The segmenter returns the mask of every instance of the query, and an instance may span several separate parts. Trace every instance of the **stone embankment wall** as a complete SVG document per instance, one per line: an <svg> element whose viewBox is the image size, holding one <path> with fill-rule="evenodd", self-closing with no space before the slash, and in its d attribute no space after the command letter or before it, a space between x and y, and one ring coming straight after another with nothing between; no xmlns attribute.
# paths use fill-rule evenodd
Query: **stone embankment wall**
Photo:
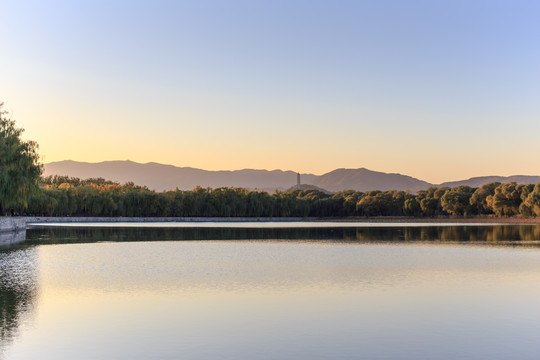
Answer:
<svg viewBox="0 0 540 360"><path fill-rule="evenodd" d="M18 243L23 242L26 238L26 219L17 217L0 217L0 247L9 246Z"/></svg>
<svg viewBox="0 0 540 360"><path fill-rule="evenodd" d="M310 218L290 217L285 218L283 217L274 218L262 217L183 217L27 217L26 222L30 224L49 223L96 223L103 222L107 223L138 222L266 222L270 221L277 222L297 221L314 220Z"/></svg>
<svg viewBox="0 0 540 360"><path fill-rule="evenodd" d="M0 217L0 233L12 232L23 231L26 229L26 218L18 217Z"/></svg>

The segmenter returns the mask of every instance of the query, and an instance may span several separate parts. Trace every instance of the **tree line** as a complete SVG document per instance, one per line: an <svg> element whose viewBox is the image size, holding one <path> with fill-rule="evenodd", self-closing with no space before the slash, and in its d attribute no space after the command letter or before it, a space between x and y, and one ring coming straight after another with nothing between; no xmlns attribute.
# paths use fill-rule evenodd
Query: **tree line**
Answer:
<svg viewBox="0 0 540 360"><path fill-rule="evenodd" d="M122 184L102 179L81 179L63 176L41 178L39 190L33 194L25 207L18 209L19 213L37 216L80 216L173 217L367 217L390 216L430 217L447 216L511 216L540 217L540 184L490 183L476 189L468 186L429 188L415 194L405 191L377 191L359 192L350 190L329 194L314 189L277 191L272 194L262 191L251 191L247 189L226 187L213 189L198 187L190 191L177 190L158 192L130 183Z"/></svg>
<svg viewBox="0 0 540 360"><path fill-rule="evenodd" d="M431 188L414 194L403 191L378 191L358 192L350 190L329 194L314 189L281 191L271 194L261 191L252 191L242 188L206 188L198 187L190 191L173 190L159 193L131 183L122 184L102 179L80 179L63 176L41 177L42 167L39 161L37 142L22 140L23 129L17 127L0 102L0 214L21 214L41 216L93 216L198 217L349 217L402 216L425 217L450 216L476 216L480 215L540 217L540 184L490 183L476 189L468 186Z"/></svg>

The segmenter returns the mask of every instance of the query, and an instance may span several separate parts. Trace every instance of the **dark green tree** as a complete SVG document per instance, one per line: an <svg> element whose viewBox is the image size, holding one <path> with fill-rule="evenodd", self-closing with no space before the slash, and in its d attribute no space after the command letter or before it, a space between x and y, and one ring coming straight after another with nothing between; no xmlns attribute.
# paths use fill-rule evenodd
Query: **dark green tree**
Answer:
<svg viewBox="0 0 540 360"><path fill-rule="evenodd" d="M420 205L414 196L409 196L405 201L403 207L404 214L407 216L414 216L416 217L421 215L422 211Z"/></svg>
<svg viewBox="0 0 540 360"><path fill-rule="evenodd" d="M487 214L494 214L491 208L487 202L487 198L494 195L496 188L501 184L497 182L486 184L475 190L470 199L470 204L472 208L472 211L476 214L482 215Z"/></svg>
<svg viewBox="0 0 540 360"><path fill-rule="evenodd" d="M492 208L493 212L498 216L514 216L519 214L519 210L522 200L521 196L523 185L513 182L511 183L504 183L495 188L494 194L492 196L488 196L486 200L488 205Z"/></svg>
<svg viewBox="0 0 540 360"><path fill-rule="evenodd" d="M2 109L4 103L0 103L0 215L10 208L25 209L31 196L38 190L38 183L41 173L42 168L39 162L38 147L37 143L33 141L22 140L21 136L24 130L16 127L15 121L10 118L8 113Z"/></svg>
<svg viewBox="0 0 540 360"><path fill-rule="evenodd" d="M536 216L540 217L540 183L537 183L531 191L527 192L527 196L525 198L522 191L522 197L523 201L519 208L520 214L526 217L532 217Z"/></svg>
<svg viewBox="0 0 540 360"><path fill-rule="evenodd" d="M441 215L443 211L441 203L441 198L446 192L449 188L447 187L435 188L437 187L431 187L425 190L418 191L418 194L416 198L417 202L420 204L422 212L424 216L437 216Z"/></svg>
<svg viewBox="0 0 540 360"><path fill-rule="evenodd" d="M475 191L475 189L465 185L464 185L449 189L448 189L441 198L441 205L443 210L448 213L455 216L469 215L471 211L471 207L470 202L471 197Z"/></svg>

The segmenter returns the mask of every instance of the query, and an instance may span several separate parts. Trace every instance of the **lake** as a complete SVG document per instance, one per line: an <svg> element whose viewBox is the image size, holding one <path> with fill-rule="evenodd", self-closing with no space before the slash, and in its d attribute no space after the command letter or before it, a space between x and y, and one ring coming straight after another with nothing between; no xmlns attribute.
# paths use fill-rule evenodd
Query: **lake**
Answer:
<svg viewBox="0 0 540 360"><path fill-rule="evenodd" d="M356 224L331 223L313 226L304 223L297 226L262 224L192 224L174 227L152 224L124 224L120 226L41 226L27 230L25 242L0 249L0 358L7 359L387 359L540 359L540 225L526 225Z"/></svg>

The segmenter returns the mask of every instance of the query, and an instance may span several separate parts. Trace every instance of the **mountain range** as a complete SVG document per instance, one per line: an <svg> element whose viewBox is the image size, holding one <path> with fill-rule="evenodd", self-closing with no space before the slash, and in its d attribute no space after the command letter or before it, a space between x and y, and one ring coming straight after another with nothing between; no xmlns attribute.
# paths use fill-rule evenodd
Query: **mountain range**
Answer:
<svg viewBox="0 0 540 360"><path fill-rule="evenodd" d="M108 161L96 163L79 162L70 160L54 162L44 164L44 176L61 175L85 179L98 177L122 183L131 182L158 191L173 190L177 188L181 190L190 190L198 186L215 188L220 187L241 187L266 191L285 190L297 185L297 173L292 171L274 170L258 170L250 169L227 171L213 171L198 169L190 167L179 167L151 162L143 164L130 161ZM447 182L440 184L432 184L410 176L394 173L387 173L374 171L363 168L357 169L337 169L322 175L300 174L301 183L332 192L343 190L367 191L372 190L409 190L413 192L426 189L431 186L448 186L453 187L461 185L476 187L492 182L540 183L540 176L528 176L518 175L506 177L494 176L476 177L460 181Z"/></svg>

